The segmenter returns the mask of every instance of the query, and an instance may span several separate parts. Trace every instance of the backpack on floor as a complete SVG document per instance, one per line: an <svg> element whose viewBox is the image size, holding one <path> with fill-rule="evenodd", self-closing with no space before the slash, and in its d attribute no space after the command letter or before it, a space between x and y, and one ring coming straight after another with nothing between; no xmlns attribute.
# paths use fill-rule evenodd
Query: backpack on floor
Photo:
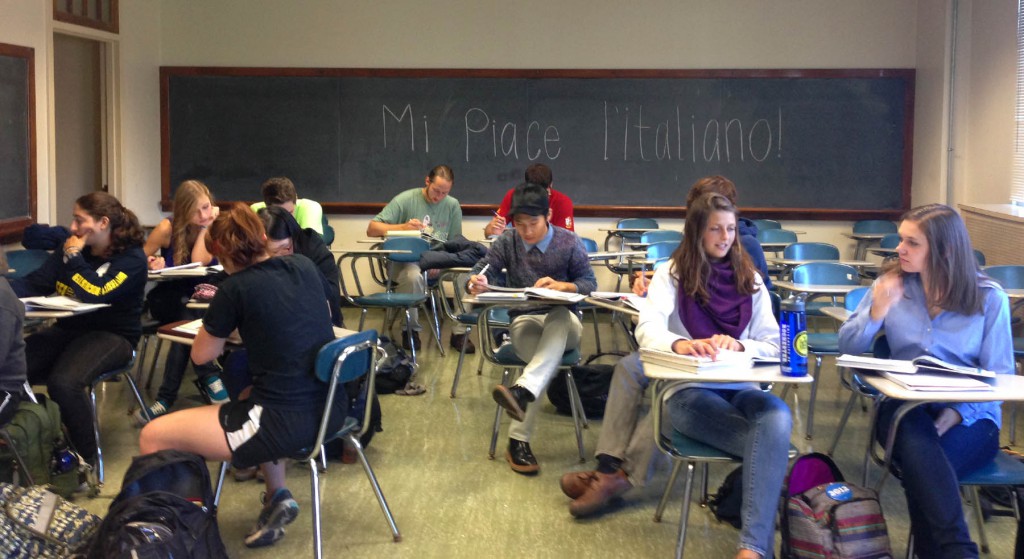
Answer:
<svg viewBox="0 0 1024 559"><path fill-rule="evenodd" d="M387 357L378 362L375 383L375 390L377 394L392 394L397 391L404 389L413 375L414 369L413 361L406 352L389 338L383 336L379 337L379 343L386 353Z"/></svg>
<svg viewBox="0 0 1024 559"><path fill-rule="evenodd" d="M784 488L781 514L782 558L880 559L892 557L885 521L877 494L874 490L847 483L836 465L828 456L818 453L799 456L791 466Z"/></svg>
<svg viewBox="0 0 1024 559"><path fill-rule="evenodd" d="M741 513L743 492L742 485L742 466L738 466L724 478L723 482L715 494L708 499L708 506L718 520L729 524L738 529L742 528L742 517Z"/></svg>
<svg viewBox="0 0 1024 559"><path fill-rule="evenodd" d="M6 483L0 483L0 556L11 559L53 559L69 557L87 548L91 539L99 526L101 519L82 508L65 500L43 486L19 487Z"/></svg>
<svg viewBox="0 0 1024 559"><path fill-rule="evenodd" d="M59 405L40 394L36 394L38 404L24 398L6 428L18 453L24 461L35 485L51 485L54 492L64 497L69 497L79 484L78 470L79 460L70 451L62 426ZM0 439L0 479L23 484L16 476L17 468L14 454Z"/></svg>
<svg viewBox="0 0 1024 559"><path fill-rule="evenodd" d="M168 559L181 557L196 558L227 558L227 553L220 535L215 514L209 471L202 457L189 453L171 450L165 450L156 453L135 457L126 473L120 493L114 499L93 542L89 556L96 559L123 558Z"/></svg>
<svg viewBox="0 0 1024 559"><path fill-rule="evenodd" d="M587 418L599 418L603 417L607 401L614 369L613 365L604 364L576 366L572 367L573 375L580 397ZM549 399L559 414L572 415L571 401L566 383L566 376L564 371L559 371L549 385L547 393Z"/></svg>

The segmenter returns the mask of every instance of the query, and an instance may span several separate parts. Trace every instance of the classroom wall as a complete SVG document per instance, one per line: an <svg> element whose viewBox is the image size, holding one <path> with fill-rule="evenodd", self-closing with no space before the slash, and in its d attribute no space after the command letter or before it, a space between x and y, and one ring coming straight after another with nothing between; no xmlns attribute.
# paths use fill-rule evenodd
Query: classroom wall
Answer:
<svg viewBox="0 0 1024 559"><path fill-rule="evenodd" d="M537 0L492 5L462 0L372 2L368 0L294 0L290 2L238 0L121 0L121 67L122 199L150 225L161 218L157 205L160 189L158 66L165 65L384 67L608 68L761 68L918 67L913 204L946 200L944 134L948 13L954 0L773 0L725 0L713 3L696 0L654 0L630 4L565 0L555 3ZM993 0L977 3L959 1L972 7L970 71L957 76L971 76L971 97L963 102L977 113L976 102L994 106L1007 94L1006 81L1014 78L1001 61L1015 52L1012 29L999 38L991 29L1002 29L1016 7L1012 0ZM987 200L1006 197L997 190L1009 175L1004 135L987 133L999 126L997 109L984 108L979 125L971 126L962 160L955 160L966 177L950 202ZM40 131L46 130L45 94L47 17L46 2L0 0L0 40L36 47ZM853 247L837 234L850 226L845 222L798 222L793 227L808 231L808 237L831 240L845 248ZM368 216L330 216L341 239L362 237ZM50 210L45 156L40 158L40 217L46 221ZM578 223L583 233L603 239L597 230L613 220L593 218ZM394 177L396 191L419 183L419 177ZM981 176L989 176L997 191L974 188ZM467 219L467 231L482 229L483 218Z"/></svg>

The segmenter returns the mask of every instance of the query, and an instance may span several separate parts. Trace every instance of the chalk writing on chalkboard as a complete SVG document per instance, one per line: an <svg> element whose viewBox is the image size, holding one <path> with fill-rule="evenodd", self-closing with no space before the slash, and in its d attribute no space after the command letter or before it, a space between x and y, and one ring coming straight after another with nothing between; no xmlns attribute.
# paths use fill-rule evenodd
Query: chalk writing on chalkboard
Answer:
<svg viewBox="0 0 1024 559"><path fill-rule="evenodd" d="M765 216L852 219L872 216L893 218L909 206L912 143L914 70L615 71L353 70L161 68L164 97L164 204L168 204L175 185L190 177L206 181L222 200L252 200L266 176L291 176L303 196L317 199L332 211L374 212L397 192L420 184L426 171L438 163L450 164L457 175L452 193L469 213L485 213L534 161L551 165L557 187L574 199L578 215L677 215L690 185L704 175L723 174L737 182L742 206Z"/></svg>

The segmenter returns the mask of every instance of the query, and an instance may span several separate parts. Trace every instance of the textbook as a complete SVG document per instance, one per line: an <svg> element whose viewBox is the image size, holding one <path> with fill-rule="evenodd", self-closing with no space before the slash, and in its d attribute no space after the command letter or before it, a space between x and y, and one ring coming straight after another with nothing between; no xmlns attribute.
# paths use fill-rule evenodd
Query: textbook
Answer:
<svg viewBox="0 0 1024 559"><path fill-rule="evenodd" d="M509 294L523 294L525 297L515 297L510 300L521 300L524 298L533 298L563 301L574 303L581 301L585 299L585 295L560 291L546 288L531 287L527 288L514 288L492 285L487 285L491 292ZM484 298L498 298L498 295ZM483 293L476 296L480 298Z"/></svg>
<svg viewBox="0 0 1024 559"><path fill-rule="evenodd" d="M66 311L78 313L90 311L110 306L109 304L87 304L65 296L53 296L49 297L29 297L20 299L27 309L40 309Z"/></svg>
<svg viewBox="0 0 1024 559"><path fill-rule="evenodd" d="M171 275L177 273L187 273L187 271L199 268L202 266L200 262L193 262L176 266L167 267L155 270L150 270L149 273L155 275ZM205 268L203 268L202 274L206 273Z"/></svg>
<svg viewBox="0 0 1024 559"><path fill-rule="evenodd" d="M390 230L386 232L385 237L420 237L422 233L420 230Z"/></svg>
<svg viewBox="0 0 1024 559"><path fill-rule="evenodd" d="M638 311L640 311L646 299L631 292L615 292L595 291L589 296L596 298L604 299L612 301L619 301Z"/></svg>
<svg viewBox="0 0 1024 559"><path fill-rule="evenodd" d="M946 374L916 373L898 373L887 371L881 371L882 376L908 390L921 391L955 392L972 391L990 391L995 390L993 386L975 378Z"/></svg>
<svg viewBox="0 0 1024 559"><path fill-rule="evenodd" d="M641 359L645 362L654 363L684 372L697 373L708 370L729 368L738 369L749 369L753 367L754 359L749 353L726 350L720 350L716 359L684 355L647 348L640 348Z"/></svg>
<svg viewBox="0 0 1024 559"><path fill-rule="evenodd" d="M923 356L910 360L902 360L884 359L862 356L848 355L844 354L837 358L837 366L849 367L910 375L910 374L935 373L950 375L962 375L985 378L995 378L994 372L978 368L956 365L941 360L932 356Z"/></svg>

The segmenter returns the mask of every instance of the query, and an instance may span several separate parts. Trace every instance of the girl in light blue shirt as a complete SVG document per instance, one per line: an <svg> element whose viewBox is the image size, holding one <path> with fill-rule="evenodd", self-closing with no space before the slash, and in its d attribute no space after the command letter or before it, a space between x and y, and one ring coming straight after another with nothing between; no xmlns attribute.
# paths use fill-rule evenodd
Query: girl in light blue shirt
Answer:
<svg viewBox="0 0 1024 559"><path fill-rule="evenodd" d="M1008 298L998 284L984 276L977 265L966 229L960 216L949 206L935 204L914 208L905 215L899 229L898 259L888 265L839 334L839 352L856 354L868 351L876 334L883 328L894 359L908 360L928 354L953 364L984 368L1000 374L1015 374ZM958 479L989 463L999 450L1000 402L978 403L938 403L919 406L906 415L899 425L893 450L895 463L901 470L917 557L978 557L978 548L970 539L961 506ZM888 399L879 410L877 439L885 442L895 410L904 402Z"/></svg>

